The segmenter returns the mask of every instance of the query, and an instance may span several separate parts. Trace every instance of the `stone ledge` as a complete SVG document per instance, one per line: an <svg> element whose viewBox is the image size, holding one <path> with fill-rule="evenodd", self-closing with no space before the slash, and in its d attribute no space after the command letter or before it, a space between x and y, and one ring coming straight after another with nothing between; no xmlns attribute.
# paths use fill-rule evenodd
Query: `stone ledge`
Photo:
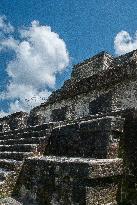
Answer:
<svg viewBox="0 0 137 205"><path fill-rule="evenodd" d="M71 168L72 166L72 170L66 170L71 172L69 174L76 177L81 177L91 179L96 178L100 178L113 176L120 175L123 173L123 160L119 158L113 159L94 159L88 158L72 157L74 158L64 157L48 156L46 157L28 157L30 158L26 159L26 163L31 164L29 163L36 164L41 164L46 165L47 163L50 167L50 164L55 164L55 166L62 166L62 168L69 166ZM58 171L55 170L56 174Z"/></svg>
<svg viewBox="0 0 137 205"><path fill-rule="evenodd" d="M99 118L86 121L82 121L79 123L82 128L83 128L84 125L89 125L90 127L90 129L94 130L92 131L101 130L111 130L121 132L123 132L124 120L124 118L112 116L107 116Z"/></svg>

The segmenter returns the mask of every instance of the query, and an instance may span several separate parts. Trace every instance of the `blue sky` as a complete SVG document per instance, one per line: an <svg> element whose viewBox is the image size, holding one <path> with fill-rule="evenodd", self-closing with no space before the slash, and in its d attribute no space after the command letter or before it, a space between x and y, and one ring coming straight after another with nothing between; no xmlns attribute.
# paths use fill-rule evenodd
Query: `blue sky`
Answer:
<svg viewBox="0 0 137 205"><path fill-rule="evenodd" d="M40 25L50 26L52 31L58 34L61 39L65 42L67 50L69 54L70 62L66 69L61 74L57 72L56 79L56 83L54 87L46 88L50 90L58 88L62 85L63 81L70 76L71 69L73 65L78 63L85 59L90 57L103 50L107 51L113 55L118 54L122 54L131 50L137 47L136 38L135 34L137 29L137 1L131 0L69 0L7 0L1 0L0 5L0 16L6 15L7 20L16 30L12 35L16 40L19 39L20 41L20 37L17 31L22 28L30 27L31 24L34 20L39 21ZM6 88L9 82L9 76L6 69L10 61L14 59L14 52L12 52L10 48L5 51L0 52L0 71L1 91ZM8 98L0 100L1 110L5 111L10 113L9 108L11 101L15 103L15 99L6 99ZM116 47L119 48L114 48L114 41L118 33L122 36L122 41L119 37L116 42ZM123 48L119 46L122 46L120 42L125 43ZM119 33L124 30L126 33Z"/></svg>

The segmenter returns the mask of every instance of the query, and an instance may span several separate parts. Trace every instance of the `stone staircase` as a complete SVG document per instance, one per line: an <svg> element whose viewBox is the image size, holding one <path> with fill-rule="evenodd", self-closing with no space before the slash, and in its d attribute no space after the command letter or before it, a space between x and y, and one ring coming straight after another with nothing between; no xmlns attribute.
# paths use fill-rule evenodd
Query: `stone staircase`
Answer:
<svg viewBox="0 0 137 205"><path fill-rule="evenodd" d="M2 133L0 133L0 196L2 197L6 196L10 196L14 188L18 175L19 174L24 161L27 157L34 156L42 155L45 150L46 145L48 141L48 139L50 135L50 126L46 125L42 125L44 126L39 126L31 127L19 130L10 131Z"/></svg>
<svg viewBox="0 0 137 205"><path fill-rule="evenodd" d="M13 193L12 196L21 203L31 205L36 204L40 205L51 204L59 204L66 205L75 204L84 205L82 204L93 205L117 205L117 196L121 176L123 172L123 161L120 157L120 139L123 134L123 127L124 119L120 116L92 116L88 119L76 120L72 122L66 122L54 124L48 143L43 156L39 155L40 156L28 157L24 162Z"/></svg>

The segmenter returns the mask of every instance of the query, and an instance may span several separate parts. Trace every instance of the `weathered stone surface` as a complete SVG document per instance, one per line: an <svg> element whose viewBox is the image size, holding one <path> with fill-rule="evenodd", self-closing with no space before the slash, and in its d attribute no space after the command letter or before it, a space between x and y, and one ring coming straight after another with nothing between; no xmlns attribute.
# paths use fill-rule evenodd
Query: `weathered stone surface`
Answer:
<svg viewBox="0 0 137 205"><path fill-rule="evenodd" d="M23 164L23 161L26 157L31 156L36 156L42 154L45 150L50 134L51 125L44 125L46 124L38 126L32 127L27 127L20 129L11 130L6 132L0 133L0 170L2 170L0 173L0 200L2 196L3 197L11 195L13 190L16 183L17 178Z"/></svg>
<svg viewBox="0 0 137 205"><path fill-rule="evenodd" d="M0 131L3 132L13 130L19 129L23 129L23 128L27 127L28 114L26 113L20 112L16 112L18 113L15 113L11 115L7 116L3 118L0 118Z"/></svg>
<svg viewBox="0 0 137 205"><path fill-rule="evenodd" d="M72 71L72 72L71 76L73 80L78 81L79 81L84 78L87 78L97 73L99 73L104 70L107 70L108 68L111 64L113 60L113 57L107 53L106 52L102 52L89 59L79 64L75 65Z"/></svg>
<svg viewBox="0 0 137 205"><path fill-rule="evenodd" d="M54 128L51 133L51 135L45 154L48 155L62 156L81 157L102 158L114 158L118 157L118 149L120 137L120 133L122 133L123 127L123 119L119 118L111 117L103 117L105 118L100 118L92 120L85 121L81 121L80 123L67 124L69 125Z"/></svg>
<svg viewBox="0 0 137 205"><path fill-rule="evenodd" d="M125 170L122 185L121 191L122 191L123 204L137 204L137 187L136 189L137 181L137 139L137 110L128 110L125 116L124 134L122 139L121 140L122 147L123 151L122 153L122 157L124 161L124 164Z"/></svg>
<svg viewBox="0 0 137 205"><path fill-rule="evenodd" d="M119 176L123 173L123 164L122 159L111 159L95 160L84 158L77 158L55 157L42 157L38 158L30 158L25 161L24 165L15 189L15 193L19 193L18 196L15 194L16 197L22 201L30 201L32 204L36 202L40 205L49 204L54 204L70 205L68 204L91 205L102 204L106 205L109 203L115 203L117 198L118 186L120 180Z"/></svg>
<svg viewBox="0 0 137 205"><path fill-rule="evenodd" d="M0 204L3 205L23 205L23 204L10 197L7 198L1 199L0 200Z"/></svg>
<svg viewBox="0 0 137 205"><path fill-rule="evenodd" d="M137 165L136 161L137 145L137 116L136 112L137 102L137 51L133 51L125 55L115 58L104 52L101 53L75 66L72 72L71 78L65 82L62 88L52 93L52 94L45 103L31 110L30 114L19 112L0 119L0 169L2 169L0 176L0 197L14 195L25 205L71 205L137 205L137 193L136 189L137 179L136 169ZM30 158L27 159L28 156L34 156ZM9 174L6 178L5 173ZM129 108L129 113L126 112ZM41 156L48 155L45 157Z"/></svg>

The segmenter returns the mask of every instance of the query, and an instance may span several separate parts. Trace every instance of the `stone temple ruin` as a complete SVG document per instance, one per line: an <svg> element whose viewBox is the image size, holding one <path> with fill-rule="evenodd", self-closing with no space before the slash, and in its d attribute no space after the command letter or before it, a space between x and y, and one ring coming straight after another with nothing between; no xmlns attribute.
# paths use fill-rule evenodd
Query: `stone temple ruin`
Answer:
<svg viewBox="0 0 137 205"><path fill-rule="evenodd" d="M38 205L119 205L137 205L137 199L137 113L136 109L137 105L137 52L136 50L125 55L115 58L105 52L103 52L73 67L71 78L65 82L62 88L52 93L46 102L31 110L30 114L19 112L0 119L0 204L4 204L9 200L13 201L9 204Z"/></svg>

